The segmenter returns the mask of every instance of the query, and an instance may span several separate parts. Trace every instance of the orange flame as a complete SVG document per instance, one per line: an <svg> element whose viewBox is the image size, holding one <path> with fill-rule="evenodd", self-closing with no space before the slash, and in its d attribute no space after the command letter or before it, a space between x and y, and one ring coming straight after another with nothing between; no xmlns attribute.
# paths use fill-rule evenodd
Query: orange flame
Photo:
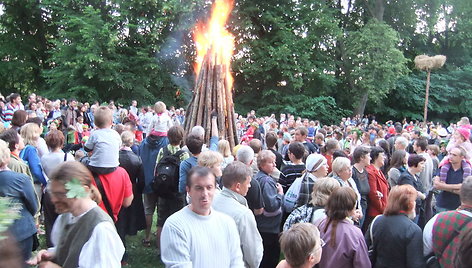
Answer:
<svg viewBox="0 0 472 268"><path fill-rule="evenodd" d="M210 53L215 55L216 60L215 64L220 64L226 67L226 76L229 88L231 89L233 81L230 71L230 63L234 48L234 36L226 30L225 25L232 10L234 2L234 0L216 0L213 4L211 16L210 20L206 23L201 22L197 23L194 32L194 40L196 44L197 52L196 62L194 66L195 73L198 75L200 71L203 60L206 54Z"/></svg>

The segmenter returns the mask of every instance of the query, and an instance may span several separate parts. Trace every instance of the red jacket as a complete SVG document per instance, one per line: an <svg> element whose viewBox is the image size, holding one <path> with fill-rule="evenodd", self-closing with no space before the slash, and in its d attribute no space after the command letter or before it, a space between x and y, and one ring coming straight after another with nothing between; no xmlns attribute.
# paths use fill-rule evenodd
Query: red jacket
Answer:
<svg viewBox="0 0 472 268"><path fill-rule="evenodd" d="M387 203L388 196L389 190L388 183L384 175L381 170L377 170L373 165L369 165L366 169L368 173L368 180L370 188L369 197L368 216L373 217L383 213ZM377 194L377 190L382 193L383 197L379 198Z"/></svg>

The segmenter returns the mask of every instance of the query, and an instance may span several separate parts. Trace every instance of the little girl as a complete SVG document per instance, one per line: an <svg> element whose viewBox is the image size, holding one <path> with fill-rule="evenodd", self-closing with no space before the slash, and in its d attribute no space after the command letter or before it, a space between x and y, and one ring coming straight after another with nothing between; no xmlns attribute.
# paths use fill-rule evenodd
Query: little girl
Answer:
<svg viewBox="0 0 472 268"><path fill-rule="evenodd" d="M159 101L154 105L154 109L156 114L152 117L151 122L148 128L149 130L149 135L160 136L160 137L167 136L167 132L172 125L172 120L170 116L168 114L166 110L166 106L163 102Z"/></svg>

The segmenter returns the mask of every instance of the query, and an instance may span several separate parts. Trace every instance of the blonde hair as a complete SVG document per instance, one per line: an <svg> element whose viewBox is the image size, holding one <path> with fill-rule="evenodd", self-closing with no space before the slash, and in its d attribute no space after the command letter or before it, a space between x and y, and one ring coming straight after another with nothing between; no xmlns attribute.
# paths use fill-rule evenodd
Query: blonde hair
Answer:
<svg viewBox="0 0 472 268"><path fill-rule="evenodd" d="M270 161L271 161L276 158L275 154L272 151L268 150L262 150L257 156L257 165L260 170L261 168L261 166L265 164Z"/></svg>
<svg viewBox="0 0 472 268"><path fill-rule="evenodd" d="M313 254L320 240L320 233L317 227L310 223L297 223L287 230L282 233L279 240L281 249L285 256L287 262L290 266L295 267L301 267L307 260L310 255Z"/></svg>
<svg viewBox="0 0 472 268"><path fill-rule="evenodd" d="M5 165L8 163L6 163L10 156L10 151L7 143L4 141L0 139L0 167Z"/></svg>
<svg viewBox="0 0 472 268"><path fill-rule="evenodd" d="M20 134L24 140L25 145L29 145L36 146L38 140L40 136L41 130L39 126L37 124L33 123L27 123L21 127Z"/></svg>
<svg viewBox="0 0 472 268"><path fill-rule="evenodd" d="M105 106L100 106L94 113L94 121L95 125L99 128L103 128L107 127L111 125L113 121L113 114L111 109Z"/></svg>
<svg viewBox="0 0 472 268"><path fill-rule="evenodd" d="M198 164L199 166L211 168L212 167L216 164L221 164L223 161L223 157L220 153L213 151L204 151L206 152L202 152L198 157Z"/></svg>
<svg viewBox="0 0 472 268"><path fill-rule="evenodd" d="M121 134L121 139L124 146L130 147L134 144L135 136L133 132L129 131L123 131Z"/></svg>
<svg viewBox="0 0 472 268"><path fill-rule="evenodd" d="M165 112L166 108L166 106L164 102L160 101L159 101L155 103L154 107L153 107L155 112L157 113L161 113Z"/></svg>
<svg viewBox="0 0 472 268"><path fill-rule="evenodd" d="M315 206L324 207L326 204L329 197L333 191L340 187L340 186L339 182L335 179L331 177L327 177L323 178L320 178L316 180L314 184L313 189L311 196L312 198L311 203Z"/></svg>
<svg viewBox="0 0 472 268"><path fill-rule="evenodd" d="M229 157L231 154L230 145L228 141L223 139L218 142L218 152L222 154L224 158L225 157Z"/></svg>
<svg viewBox="0 0 472 268"><path fill-rule="evenodd" d="M337 157L332 163L332 170L335 175L339 175L340 172L345 168L350 168L351 161L346 157Z"/></svg>

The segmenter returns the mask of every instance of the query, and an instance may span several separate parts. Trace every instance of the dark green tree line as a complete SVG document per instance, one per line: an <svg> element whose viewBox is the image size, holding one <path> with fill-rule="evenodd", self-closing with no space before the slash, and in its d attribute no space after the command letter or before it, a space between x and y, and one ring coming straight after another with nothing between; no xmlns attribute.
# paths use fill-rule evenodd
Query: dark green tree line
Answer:
<svg viewBox="0 0 472 268"><path fill-rule="evenodd" d="M358 113L376 113L381 119L405 117L419 120L424 100L425 74L415 70L412 61L418 54L447 55L446 66L431 76L431 97L429 108L432 119L450 120L461 115L470 114L470 102L472 67L472 7L468 0L327 0L271 1L235 0L235 6L227 26L235 36L236 45L233 66L236 109L242 113L254 108L261 114L287 112L332 122L343 116ZM73 0L0 0L0 90L4 95L14 91L24 94L35 92L51 98L64 97L75 97L79 99L106 101L110 99L125 103L134 98L143 103L151 103L159 99L173 105L184 106L189 99L194 81L193 66L195 55L192 33L195 22L208 17L212 1L166 0L123 1Z"/></svg>

